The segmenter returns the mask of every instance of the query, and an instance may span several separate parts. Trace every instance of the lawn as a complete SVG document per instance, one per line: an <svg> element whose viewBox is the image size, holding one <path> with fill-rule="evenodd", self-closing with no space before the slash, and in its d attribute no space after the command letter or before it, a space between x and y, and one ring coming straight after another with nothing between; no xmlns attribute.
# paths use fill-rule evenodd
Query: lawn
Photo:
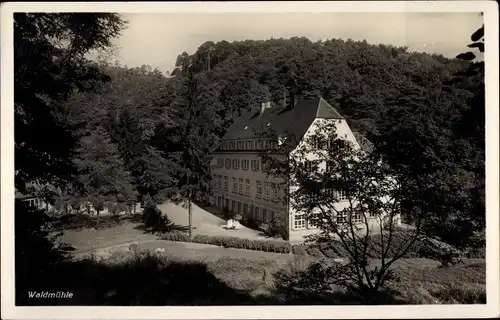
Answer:
<svg viewBox="0 0 500 320"><path fill-rule="evenodd" d="M294 271L303 270L311 262L322 258L318 257L227 248L204 244L175 242L159 240L157 236L144 233L138 222L125 221L117 225L100 229L87 228L67 231L62 240L75 248L75 262L67 264L53 277L47 276L48 286L61 286L78 293L79 298L67 303L86 305L189 305L292 304L348 304L357 303L342 296L302 296L295 288L282 286L287 280L296 277ZM399 279L388 284L395 292L394 303L414 303L423 304L446 303L476 303L485 301L485 259L466 259L464 264L440 269L437 261L420 258L409 258L398 261L393 267ZM234 237L234 232L222 229L223 220L218 218L198 207L193 205L193 221L197 232L204 234L217 231L217 235L225 232ZM176 205L171 204L159 206L165 210L176 224L183 225L187 219ZM140 258L142 252L154 253L158 249L163 252L146 259ZM88 259L89 251L97 256L98 260ZM256 231L250 230L252 236L260 237ZM285 279L276 275L285 275Z"/></svg>
<svg viewBox="0 0 500 320"><path fill-rule="evenodd" d="M320 258L308 256L302 256L226 248L201 244L171 242L159 240L138 244L137 250L153 252L158 248L165 250L157 255L167 260L168 264L193 266L199 265L220 285L236 294L243 294L235 304L273 304L277 303L290 304L315 303L350 304L355 302L329 297L302 297L296 294L292 295L281 288L283 279L275 276L280 272L290 278L295 277L294 270L303 270L310 262ZM476 303L485 299L485 264L483 259L467 259L464 264L445 268L439 268L439 263L430 259L416 258L398 260L393 267L398 277L398 281L391 282L389 286L398 292L394 297L396 303L417 303L424 304L447 303ZM101 263L112 265L119 265L135 255L126 244L109 250L99 250L98 252L103 259Z"/></svg>

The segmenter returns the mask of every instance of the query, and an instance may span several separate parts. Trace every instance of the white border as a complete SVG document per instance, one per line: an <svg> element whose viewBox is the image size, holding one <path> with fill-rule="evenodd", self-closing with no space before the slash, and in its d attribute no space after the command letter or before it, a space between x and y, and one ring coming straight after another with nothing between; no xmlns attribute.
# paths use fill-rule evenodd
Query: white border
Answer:
<svg viewBox="0 0 500 320"><path fill-rule="evenodd" d="M127 319L273 319L285 318L294 319L314 318L318 319L339 318L429 318L496 317L500 315L499 304L499 211L499 147L498 52L498 4L494 1L425 1L409 2L395 1L371 2L354 1L350 2L237 2L159 3L143 2L127 3L123 2L35 3L2 3L1 8L1 67L2 77L1 96L2 100L1 117L1 208L2 296L2 319L102 319L106 318ZM13 146L13 87L10 81L13 77L13 23L12 14L16 11L48 12L67 11L92 11L130 13L136 12L179 13L241 12L265 13L298 12L484 12L486 47L485 57L486 67L486 164L487 236L487 305L471 305L385 306L293 306L251 307L14 307L13 259L5 259L13 256L14 231L13 216L14 174Z"/></svg>

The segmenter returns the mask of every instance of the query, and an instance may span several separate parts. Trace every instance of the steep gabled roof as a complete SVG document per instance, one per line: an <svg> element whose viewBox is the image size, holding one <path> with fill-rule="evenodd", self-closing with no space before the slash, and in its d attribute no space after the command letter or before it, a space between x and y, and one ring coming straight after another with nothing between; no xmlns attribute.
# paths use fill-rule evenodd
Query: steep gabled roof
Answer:
<svg viewBox="0 0 500 320"><path fill-rule="evenodd" d="M373 150L373 144L361 133L357 131L353 131L353 134L356 140L360 146L362 150L368 153L371 153Z"/></svg>
<svg viewBox="0 0 500 320"><path fill-rule="evenodd" d="M256 137L256 131L266 128L270 128L279 134L288 133L292 134L300 140L315 118L334 119L344 119L335 108L334 108L322 98L316 98L299 101L296 106L292 108L274 107L267 109L261 115L259 111L245 112L228 130L222 140L239 139L252 138Z"/></svg>

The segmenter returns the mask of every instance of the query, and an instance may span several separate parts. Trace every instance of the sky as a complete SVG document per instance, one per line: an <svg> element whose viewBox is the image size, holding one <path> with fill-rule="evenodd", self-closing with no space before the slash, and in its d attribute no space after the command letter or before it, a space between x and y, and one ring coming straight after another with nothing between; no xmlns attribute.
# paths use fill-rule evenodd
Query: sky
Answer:
<svg viewBox="0 0 500 320"><path fill-rule="evenodd" d="M410 50L442 54L448 57L453 57L466 50L470 40L470 35L482 25L483 19L479 13L458 12L454 13L441 12L419 13L347 13L335 12L333 13L132 13L122 14L123 18L128 21L127 29L123 31L121 36L115 39L115 52L111 60L116 60L129 67L148 65L163 72L172 70L177 56L185 51L191 54L206 41L263 40L273 38L306 37L313 41L335 38L359 40L374 44L380 43L401 46L408 46Z"/></svg>

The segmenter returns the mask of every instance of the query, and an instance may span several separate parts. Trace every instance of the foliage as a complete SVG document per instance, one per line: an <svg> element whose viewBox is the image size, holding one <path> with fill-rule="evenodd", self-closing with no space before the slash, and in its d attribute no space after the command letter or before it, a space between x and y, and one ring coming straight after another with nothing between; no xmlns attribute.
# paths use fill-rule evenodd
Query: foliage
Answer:
<svg viewBox="0 0 500 320"><path fill-rule="evenodd" d="M292 247L290 243L278 241L252 240L233 237L219 236L196 235L189 241L189 236L177 233L168 233L162 236L162 239L172 241L190 242L214 245L221 246L227 248L235 248L268 252L285 253L289 253L292 251Z"/></svg>
<svg viewBox="0 0 500 320"><path fill-rule="evenodd" d="M310 242L338 247L348 263L341 266L322 266L321 273L325 276L339 277L334 282L360 294L364 299L371 299L384 294L384 283L391 278L390 266L396 261L404 257L415 244L421 234L421 223L426 214L418 208L419 201L403 191L407 184L414 188L419 188L418 182L399 175L388 166L381 155L375 152L367 153L358 148L350 141L338 136L336 130L337 122L319 121L316 130L303 137L302 142L291 153L293 137L285 140L275 150L262 152L261 157L270 170L270 175L288 180L292 188L287 201L294 212L298 212L305 215L308 222L313 223L319 228L319 233L309 237ZM398 233L395 227L401 214L412 217L416 222L415 229L408 232L396 241ZM369 268L369 258L377 258L381 260L381 267L373 269ZM289 153L288 159L283 161L276 155ZM278 139L273 133L268 131L260 133ZM402 207L403 200L406 204L413 202L413 207ZM347 200L340 204L340 192ZM373 238L374 233L381 235L377 239ZM317 281L326 281L322 278Z"/></svg>
<svg viewBox="0 0 500 320"><path fill-rule="evenodd" d="M109 80L83 58L87 53L97 50L106 50L111 47L111 39L119 34L126 23L116 14L108 13L15 13L14 18L14 61L15 147L16 188L23 193L27 183L35 181L41 184L60 184L71 179L75 140L64 120L64 106L60 104L75 90L83 91L91 89L95 81Z"/></svg>
<svg viewBox="0 0 500 320"><path fill-rule="evenodd" d="M59 242L61 233L51 233L50 219L45 211L26 206L22 203L15 203L15 281L17 293L16 300L22 299L28 291L38 289L42 278L54 268L57 264L67 260L70 256L68 252L69 247Z"/></svg>
<svg viewBox="0 0 500 320"><path fill-rule="evenodd" d="M244 226L254 230L258 230L259 226L259 224L252 216L248 215L244 215L242 220L241 222Z"/></svg>
<svg viewBox="0 0 500 320"><path fill-rule="evenodd" d="M224 207L222 211L222 212L224 219L229 220L229 219L233 219L234 218L236 214L235 213L230 211L227 207Z"/></svg>
<svg viewBox="0 0 500 320"><path fill-rule="evenodd" d="M102 128L98 128L89 135L82 138L80 144L78 151L78 158L75 159L75 163L78 170L78 181L80 186L79 195L91 203L96 210L98 217L100 212L104 209L107 204L126 203L130 203L135 201L135 192L129 172L125 171L123 162L117 149L111 142L108 134Z"/></svg>
<svg viewBox="0 0 500 320"><path fill-rule="evenodd" d="M265 232L266 235L272 237L279 237L285 240L286 240L287 234L288 234L287 229L285 225L285 223L282 218L278 217L274 217L270 222Z"/></svg>
<svg viewBox="0 0 500 320"><path fill-rule="evenodd" d="M167 214L162 213L160 209L155 205L147 204L143 211L141 219L147 231L155 233L159 233L161 234L170 232L173 230L174 226L173 222L169 219Z"/></svg>

